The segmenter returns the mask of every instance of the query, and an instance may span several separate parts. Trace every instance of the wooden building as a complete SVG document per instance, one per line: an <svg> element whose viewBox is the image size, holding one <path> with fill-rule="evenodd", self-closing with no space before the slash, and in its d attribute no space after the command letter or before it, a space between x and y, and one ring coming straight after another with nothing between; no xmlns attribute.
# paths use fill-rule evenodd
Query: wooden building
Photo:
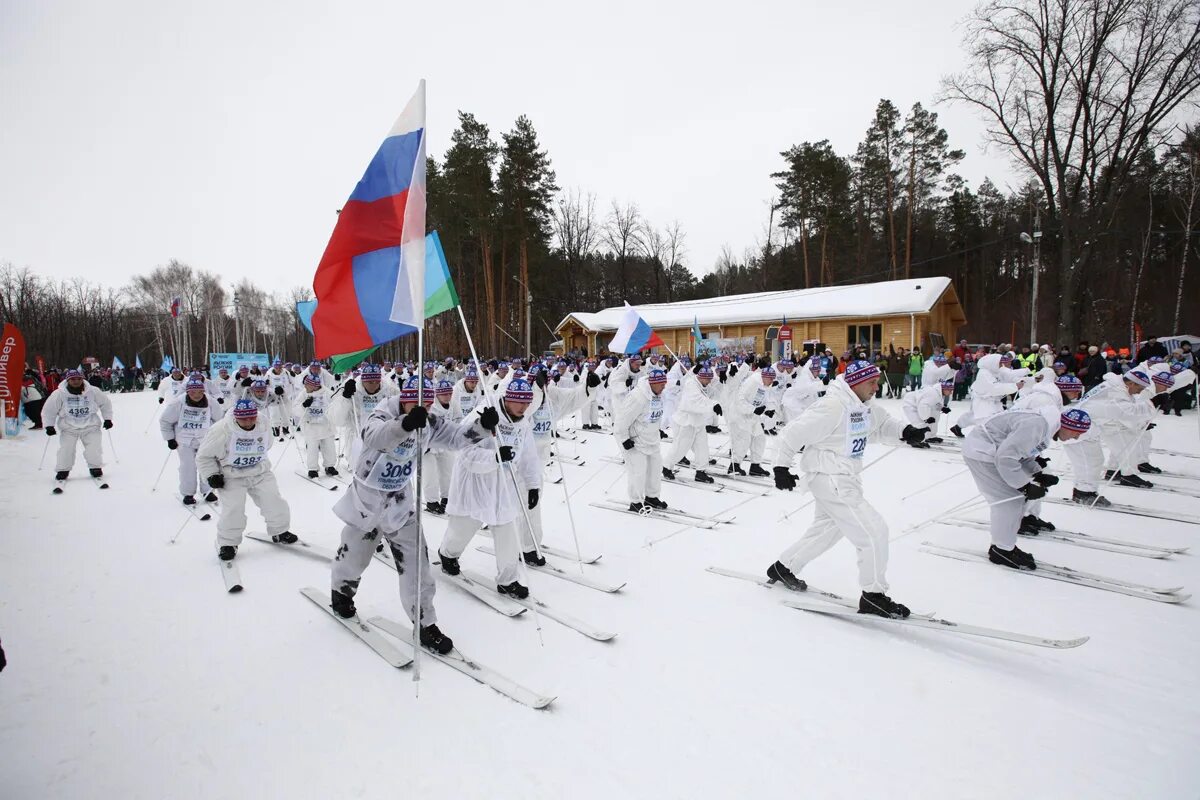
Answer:
<svg viewBox="0 0 1200 800"><path fill-rule="evenodd" d="M934 345L952 344L967 321L951 281L944 276L864 284L747 294L663 304L636 305L637 311L674 352L693 352L692 335L694 322L712 348L724 352L750 351L779 353L778 330L785 321L791 329L794 352L819 343L837 355L853 346L865 346L872 350L919 346L927 354ZM624 306L593 312L571 312L554 329L564 350L602 355L624 316Z"/></svg>

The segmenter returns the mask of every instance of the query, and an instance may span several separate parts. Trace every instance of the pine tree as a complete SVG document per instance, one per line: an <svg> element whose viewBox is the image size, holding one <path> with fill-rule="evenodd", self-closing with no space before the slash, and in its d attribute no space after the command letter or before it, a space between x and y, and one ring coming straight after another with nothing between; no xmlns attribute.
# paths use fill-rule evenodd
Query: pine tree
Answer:
<svg viewBox="0 0 1200 800"><path fill-rule="evenodd" d="M886 234L889 261L893 280L897 277L898 267L894 212L897 181L900 171L897 165L902 132L900 128L900 113L890 100L881 99L877 106L874 118L854 158L855 165L860 174L859 179L866 189L876 194L872 206L879 209L882 217L880 227Z"/></svg>
<svg viewBox="0 0 1200 800"><path fill-rule="evenodd" d="M926 111L919 102L914 104L903 128L903 150L905 154L907 178L907 203L904 269L905 278L911 278L913 222L917 209L930 199L937 187L938 180L947 167L962 160L965 154L960 150L948 150L948 133L937 124L938 114Z"/></svg>

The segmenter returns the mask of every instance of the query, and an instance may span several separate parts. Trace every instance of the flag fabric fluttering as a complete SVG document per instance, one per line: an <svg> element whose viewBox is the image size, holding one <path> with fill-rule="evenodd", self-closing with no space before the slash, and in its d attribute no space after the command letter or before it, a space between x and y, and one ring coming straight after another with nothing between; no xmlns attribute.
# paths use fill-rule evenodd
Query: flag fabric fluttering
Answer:
<svg viewBox="0 0 1200 800"><path fill-rule="evenodd" d="M626 303L625 315L608 347L611 352L628 354L640 352L645 349L656 346L665 347L665 343L638 314L635 308Z"/></svg>
<svg viewBox="0 0 1200 800"><path fill-rule="evenodd" d="M162 370L167 372L171 371L174 367L173 360L170 355L164 355L161 367Z"/></svg>
<svg viewBox="0 0 1200 800"><path fill-rule="evenodd" d="M114 355L112 366L112 369L123 369L126 367L123 363L118 357Z"/></svg>
<svg viewBox="0 0 1200 800"><path fill-rule="evenodd" d="M317 306L317 300L312 300L300 301L296 303L296 312L303 326L308 330L310 334L314 333L312 322L312 318Z"/></svg>
<svg viewBox="0 0 1200 800"><path fill-rule="evenodd" d="M182 302L180 297L177 296L172 299L170 306L170 313L173 318L178 318L179 314L180 314Z"/></svg>
<svg viewBox="0 0 1200 800"><path fill-rule="evenodd" d="M342 209L314 277L313 286L318 303L312 319L317 358L359 353L417 330L424 323L425 275L425 85L424 80L393 126Z"/></svg>
<svg viewBox="0 0 1200 800"><path fill-rule="evenodd" d="M144 368L140 359L140 354L135 354L135 368L140 370Z"/></svg>
<svg viewBox="0 0 1200 800"><path fill-rule="evenodd" d="M698 358L700 354L700 344L703 339L703 335L698 324L698 316L694 316L694 323L692 332L694 355Z"/></svg>

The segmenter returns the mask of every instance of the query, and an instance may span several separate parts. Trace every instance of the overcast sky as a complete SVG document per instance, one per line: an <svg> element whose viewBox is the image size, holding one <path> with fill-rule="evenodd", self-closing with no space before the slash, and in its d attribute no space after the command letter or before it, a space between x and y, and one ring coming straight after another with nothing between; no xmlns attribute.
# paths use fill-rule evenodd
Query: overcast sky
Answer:
<svg viewBox="0 0 1200 800"><path fill-rule="evenodd" d="M815 2L484 2L175 2L59 2L55 0L0 0L0 259L55 277L79 276L115 286L172 258L221 274L228 284L247 275L271 291L309 284L342 203L422 76L428 80L429 153L442 159L461 108L489 124L497 142L521 112L531 117L562 186L595 193L601 207L632 201L659 227L679 219L687 235L687 265L699 275L711 269L724 244L739 254L762 238L781 150L801 141L828 138L842 155L851 155L882 96L906 111L916 100L931 106L941 76L962 67L958 22L971 8L966 0ZM982 123L966 107L936 106L953 146L968 151L958 171L975 187L987 175L1003 187L1016 181L1003 152L983 152Z"/></svg>

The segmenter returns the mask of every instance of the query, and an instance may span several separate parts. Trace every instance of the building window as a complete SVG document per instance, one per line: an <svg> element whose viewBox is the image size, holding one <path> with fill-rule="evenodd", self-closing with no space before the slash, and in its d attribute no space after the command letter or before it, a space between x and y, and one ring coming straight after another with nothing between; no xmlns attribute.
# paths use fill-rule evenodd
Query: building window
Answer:
<svg viewBox="0 0 1200 800"><path fill-rule="evenodd" d="M882 324L868 324L866 325L849 325L847 336L847 349L865 348L870 356L881 350L882 336Z"/></svg>

